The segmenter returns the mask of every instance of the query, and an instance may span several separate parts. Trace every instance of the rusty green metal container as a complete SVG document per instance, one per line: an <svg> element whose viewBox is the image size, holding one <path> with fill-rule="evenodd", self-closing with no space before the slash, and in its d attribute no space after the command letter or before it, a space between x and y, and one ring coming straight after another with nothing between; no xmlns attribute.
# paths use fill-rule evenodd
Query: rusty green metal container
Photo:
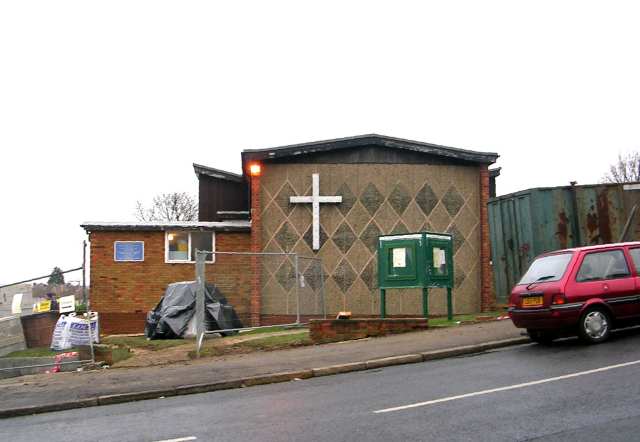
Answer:
<svg viewBox="0 0 640 442"><path fill-rule="evenodd" d="M494 285L497 303L504 304L508 302L508 296L512 288L519 280L533 259L539 254L560 249L619 241L634 205L640 204L640 187L636 184L600 184L598 185L570 186L531 189L510 194L491 199L488 206ZM633 218L624 241L640 240L639 217L637 213Z"/></svg>

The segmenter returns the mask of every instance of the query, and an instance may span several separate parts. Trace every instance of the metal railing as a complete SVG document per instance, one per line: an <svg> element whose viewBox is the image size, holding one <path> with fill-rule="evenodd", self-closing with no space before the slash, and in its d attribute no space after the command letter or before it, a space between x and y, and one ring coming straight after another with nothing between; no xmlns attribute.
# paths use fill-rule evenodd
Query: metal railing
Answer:
<svg viewBox="0 0 640 442"><path fill-rule="evenodd" d="M303 326L303 317L319 317L326 318L326 305L324 297L324 275L321 259L314 257L300 256L296 253L278 252L217 252L197 250L195 268L197 286L196 293L196 354L199 358L205 335L263 329L276 325L284 327ZM255 321L255 314L259 318L266 317L271 324L267 325L258 325L212 330L205 330L205 294L207 281L206 270L208 256L213 256L218 264L218 257L232 257L236 260L235 265L246 268L252 285L257 279L260 292L261 311L246 311L241 315L246 320ZM295 318L292 323L279 321L274 318ZM230 286L237 290L240 283L237 278ZM269 284L277 287L275 291L266 289ZM250 293L245 288L245 297L250 297ZM289 302L291 296L295 304L291 306ZM247 273L243 273L245 285ZM267 308L264 304L272 304ZM279 285L274 281L279 280Z"/></svg>
<svg viewBox="0 0 640 442"><path fill-rule="evenodd" d="M90 349L91 359L71 361L66 362L59 360L49 363L41 363L26 365L7 367L0 367L0 373L5 373L11 371L15 371L32 368L40 368L52 366L62 366L75 364L81 366L91 363L95 363L94 342L93 330L91 326L92 316L90 311L86 318L87 328L87 335L88 345ZM83 240L82 266L66 270L61 270L58 274L64 275L81 271L81 293L83 302L88 312L90 307L86 283L86 253L87 243ZM0 290L49 278L53 275L49 274L0 285ZM0 319L0 321L5 321L29 315L24 313L9 316ZM69 285L61 285L63 291L69 290L73 293L80 295L77 291L71 289L79 286ZM52 310L53 314L58 311ZM33 295L33 285L31 289ZM22 332L22 323L20 327Z"/></svg>

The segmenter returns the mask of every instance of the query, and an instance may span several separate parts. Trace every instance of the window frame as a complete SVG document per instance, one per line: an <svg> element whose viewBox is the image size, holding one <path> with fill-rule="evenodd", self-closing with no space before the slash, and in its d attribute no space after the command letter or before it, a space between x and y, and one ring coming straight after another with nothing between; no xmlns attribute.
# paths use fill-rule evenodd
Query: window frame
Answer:
<svg viewBox="0 0 640 442"><path fill-rule="evenodd" d="M212 246L211 251L216 252L216 235L215 231L189 230L165 230L165 243L164 260L165 264L195 264L196 260L191 260L192 250L192 233L211 233L212 237ZM177 233L188 233L188 260L169 260L169 240L168 238L169 234L173 234ZM211 261L205 261L205 264L211 264L215 263L215 253L213 253Z"/></svg>
<svg viewBox="0 0 640 442"><path fill-rule="evenodd" d="M640 251L640 247L629 247L627 250L632 266L632 270L633 270L636 276L640 276L640 263L636 264L636 262L632 253L632 251L636 250Z"/></svg>
<svg viewBox="0 0 640 442"><path fill-rule="evenodd" d="M575 260L581 257L576 257L576 253L572 251L560 251L562 252L543 254L535 257L531 262L525 273L521 277L516 285L529 285L533 283L554 282L562 281L565 277L570 278L572 274L567 272L573 272ZM568 255L569 259L566 264L562 273L556 278L547 280L539 281L521 282L529 271L534 262L540 259L550 257L560 256L562 255Z"/></svg>
<svg viewBox="0 0 640 442"><path fill-rule="evenodd" d="M580 284L584 283L588 283L608 281L616 280L633 277L633 273L628 261L627 256L623 248L614 248L616 249L597 250L584 253L576 270L575 277L575 282ZM614 278L607 278L605 277L597 279L581 280L578 279L581 269L585 261L588 256L593 255L606 253L610 253L612 252L620 252L626 265L628 274L625 276L621 276ZM634 265L635 268L635 262Z"/></svg>

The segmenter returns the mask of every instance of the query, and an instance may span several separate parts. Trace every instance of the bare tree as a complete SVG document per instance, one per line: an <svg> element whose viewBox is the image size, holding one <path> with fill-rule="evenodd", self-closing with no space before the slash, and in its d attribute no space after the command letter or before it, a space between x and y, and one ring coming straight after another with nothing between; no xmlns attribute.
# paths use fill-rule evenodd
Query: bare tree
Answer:
<svg viewBox="0 0 640 442"><path fill-rule="evenodd" d="M155 196L148 207L137 201L135 215L139 221L153 222L151 221L197 221L198 217L198 202L196 198L185 192L175 192L171 193L165 193Z"/></svg>
<svg viewBox="0 0 640 442"><path fill-rule="evenodd" d="M619 154L617 162L611 165L608 173L604 175L602 181L606 183L621 183L636 182L640 181L640 152L631 152L626 155Z"/></svg>

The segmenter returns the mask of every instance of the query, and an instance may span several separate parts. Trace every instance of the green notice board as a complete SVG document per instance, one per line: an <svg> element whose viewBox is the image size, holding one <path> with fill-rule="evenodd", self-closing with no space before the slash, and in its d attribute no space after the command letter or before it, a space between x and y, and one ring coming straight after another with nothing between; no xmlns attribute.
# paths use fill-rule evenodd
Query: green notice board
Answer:
<svg viewBox="0 0 640 442"><path fill-rule="evenodd" d="M454 278L453 263L452 234L422 232L417 233L398 235L383 235L378 238L378 281L381 292L381 314L383 318L386 313L386 289L395 288L423 288L423 314L428 317L428 288L447 288L449 317L452 317L451 293Z"/></svg>

